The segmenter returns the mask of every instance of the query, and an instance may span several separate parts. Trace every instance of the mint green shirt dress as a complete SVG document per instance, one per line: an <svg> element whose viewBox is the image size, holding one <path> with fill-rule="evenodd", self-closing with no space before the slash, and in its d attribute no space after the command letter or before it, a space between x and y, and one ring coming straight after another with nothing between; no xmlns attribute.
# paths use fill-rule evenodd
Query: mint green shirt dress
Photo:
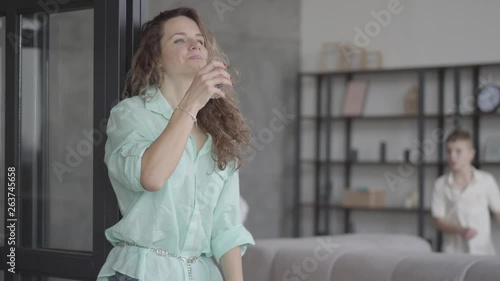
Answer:
<svg viewBox="0 0 500 281"><path fill-rule="evenodd" d="M175 255L188 258L196 256L201 258L191 264L191 271L195 281L223 281L222 276L212 257L218 262L224 254L233 248L239 246L243 256L248 245L255 245L253 237L241 222L239 198L239 173L233 169L235 163L228 164L226 169L220 171L212 157L212 139L210 135L198 154L194 138L190 136L178 165L161 190L154 192L145 191L140 182L141 158L145 151L160 135L170 120L173 110L156 86L147 89L148 99L136 96L121 101L112 108L106 131L108 137L105 147L105 162L108 169L110 181L117 197L119 208L123 218L116 224L105 231L106 239L114 245L98 275L98 281L108 280L117 271L141 281L190 281L188 264L181 259L157 254L149 249L135 246L119 246L119 242L133 243L144 247L161 248Z"/></svg>

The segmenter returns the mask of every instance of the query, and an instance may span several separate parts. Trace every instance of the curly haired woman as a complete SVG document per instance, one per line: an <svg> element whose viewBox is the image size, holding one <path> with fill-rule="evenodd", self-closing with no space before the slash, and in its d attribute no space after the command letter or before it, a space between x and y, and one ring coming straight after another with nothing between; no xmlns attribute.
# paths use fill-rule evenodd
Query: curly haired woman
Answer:
<svg viewBox="0 0 500 281"><path fill-rule="evenodd" d="M98 280L182 281L222 281L223 279L216 262L220 264L226 281L243 281L241 257L248 246L255 244L252 236L242 224L240 215L239 170L241 163L241 151L250 145L250 135L237 104L232 79L226 67L227 62L214 37L201 21L196 11L188 7L163 12L144 25L140 45L134 57L124 92L125 98L112 108L108 122L105 159L111 183L117 197L122 219L105 232L106 237L114 246L99 273ZM209 60L215 57L221 60Z"/></svg>

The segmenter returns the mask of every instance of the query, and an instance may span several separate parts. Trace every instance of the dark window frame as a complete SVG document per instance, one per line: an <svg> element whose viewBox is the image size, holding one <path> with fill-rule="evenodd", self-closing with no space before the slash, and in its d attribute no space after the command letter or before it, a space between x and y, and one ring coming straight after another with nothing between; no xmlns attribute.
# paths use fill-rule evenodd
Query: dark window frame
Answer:
<svg viewBox="0 0 500 281"><path fill-rule="evenodd" d="M46 13L63 12L94 8L94 89L93 128L99 130L102 120L107 120L112 106L120 99L125 80L125 74L128 69L132 55L137 46L142 24L147 20L147 0L40 0L19 0L17 1L1 1L0 6L0 15L5 16L6 31L5 78L5 171L9 167L16 167L16 216L20 217L19 212L30 212L34 205L40 212L42 200L38 202L21 195L27 191L23 189L22 181L31 181L23 173L23 169L20 165L21 146L20 139L21 114L20 109L21 94L19 90L19 51L9 41L9 34L15 34L20 28L21 14L41 12ZM23 242L23 247L16 247L16 275L20 274L37 277L48 276L80 280L94 280L111 249L111 244L105 239L104 231L119 220L119 211L114 193L112 189L104 162L104 141L94 145L93 174L93 245L92 252L46 249L35 249ZM34 234L29 219L24 219L16 222L16 246L21 238L24 242ZM2 280L9 281L15 280L15 275L8 273L7 256L9 248L7 235L4 238L4 247L0 247L0 270L4 271ZM8 234L7 224L7 204L4 205L5 213L3 219L6 223L4 232ZM59 3L57 9L53 6L43 7L40 3ZM43 233L43 222L38 222L37 234ZM4 188L5 196L7 198L8 189ZM7 187L7 175L3 187ZM39 220L41 216L36 217L31 220Z"/></svg>

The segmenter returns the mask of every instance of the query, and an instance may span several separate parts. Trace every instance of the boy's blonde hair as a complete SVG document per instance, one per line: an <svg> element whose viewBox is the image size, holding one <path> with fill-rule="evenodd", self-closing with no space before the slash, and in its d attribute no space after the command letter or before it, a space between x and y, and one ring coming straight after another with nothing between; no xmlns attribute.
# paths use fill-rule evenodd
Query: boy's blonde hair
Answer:
<svg viewBox="0 0 500 281"><path fill-rule="evenodd" d="M474 146L472 138L469 132L462 129L457 129L455 130L449 134L446 140L446 144L453 142L460 141L467 141L473 149Z"/></svg>

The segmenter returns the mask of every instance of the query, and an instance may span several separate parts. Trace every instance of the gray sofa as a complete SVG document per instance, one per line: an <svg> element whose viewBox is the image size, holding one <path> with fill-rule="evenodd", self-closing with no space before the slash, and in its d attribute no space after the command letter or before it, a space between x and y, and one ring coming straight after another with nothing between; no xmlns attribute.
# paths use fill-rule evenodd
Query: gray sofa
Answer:
<svg viewBox="0 0 500 281"><path fill-rule="evenodd" d="M245 281L371 281L500 281L500 258L468 255L454 255L438 253L434 253L427 241L414 236L404 235L374 234L348 234L350 235L326 236L299 238L286 238L257 240L255 246L249 247L243 258L243 268Z"/></svg>

